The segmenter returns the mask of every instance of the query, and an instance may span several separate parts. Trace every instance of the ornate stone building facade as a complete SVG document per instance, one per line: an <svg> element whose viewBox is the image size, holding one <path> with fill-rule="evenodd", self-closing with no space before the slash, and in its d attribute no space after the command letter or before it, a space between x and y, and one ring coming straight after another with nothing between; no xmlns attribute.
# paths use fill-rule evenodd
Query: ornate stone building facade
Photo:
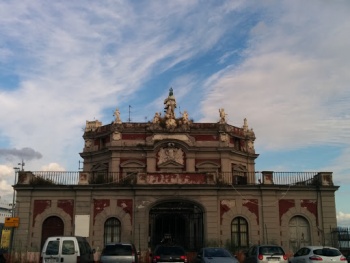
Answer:
<svg viewBox="0 0 350 263"><path fill-rule="evenodd" d="M205 245L227 246L233 251L246 248L252 244L269 243L282 245L290 253L305 244L320 244L331 245L330 229L336 227L335 192L339 186L334 186L331 172L280 173L271 171L255 172L255 160L258 156L254 148L255 135L245 119L240 128L227 123L224 109L219 110L218 121L214 123L194 123L186 111L179 117L175 116L176 101L172 88L164 102L165 114L155 113L153 121L145 123L122 123L118 109L114 112L115 119L111 124L105 125L98 121L87 121L83 137L85 141L84 149L80 154L84 161L83 171L75 173L33 172L20 172L18 183L15 187L17 194L16 214L20 217L20 226L15 232L15 244L29 251L38 251L47 236L81 234L87 236L92 246L99 251L108 242L134 242L144 257L150 248L161 242L175 242L181 244L189 251L194 251Z"/></svg>

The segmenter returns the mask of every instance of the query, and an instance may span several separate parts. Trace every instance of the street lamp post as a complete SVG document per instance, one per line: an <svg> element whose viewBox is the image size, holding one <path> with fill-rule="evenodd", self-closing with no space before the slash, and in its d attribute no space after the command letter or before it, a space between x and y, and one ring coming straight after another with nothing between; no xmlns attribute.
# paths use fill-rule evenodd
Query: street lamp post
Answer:
<svg viewBox="0 0 350 263"><path fill-rule="evenodd" d="M12 168L15 170L15 176L14 180L13 193L12 209L12 217L14 217L15 201L15 188L14 188L16 184L17 181L17 177L18 171L21 169L17 167Z"/></svg>
<svg viewBox="0 0 350 263"><path fill-rule="evenodd" d="M15 175L13 189L13 193L12 210L12 218L14 218L15 212L15 195L16 197L15 190L15 186L17 182L17 175L20 168L16 167L12 168L15 170ZM11 258L12 258L14 250L14 233L15 227L13 226L11 230L11 239L10 244L11 254Z"/></svg>

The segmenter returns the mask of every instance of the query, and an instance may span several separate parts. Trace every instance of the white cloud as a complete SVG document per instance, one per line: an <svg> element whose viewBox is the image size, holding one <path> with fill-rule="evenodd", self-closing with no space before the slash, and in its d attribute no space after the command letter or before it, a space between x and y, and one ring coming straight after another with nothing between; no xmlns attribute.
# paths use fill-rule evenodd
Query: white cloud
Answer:
<svg viewBox="0 0 350 263"><path fill-rule="evenodd" d="M343 52L339 52L339 43L350 45L350 36L346 33L350 25L349 19L346 19L347 14L339 10L343 7L339 5L330 5L328 9L322 8L321 4L310 6L311 9L302 8L293 2L284 7L280 5L275 8L284 10L279 16L276 11L274 19L259 22L252 30L250 45L245 52L245 59L241 65L227 68L214 76L207 84L207 99L202 102L202 108L208 119L214 119L217 114L218 105L225 107L229 120L239 124L245 116L256 132L258 145L263 149L287 149L304 147L308 145L325 144L350 145L348 131L350 127L350 119L348 114L350 107L345 98L350 98L350 91L348 87L350 77L345 69L350 67L349 53L342 48ZM315 8L329 17L337 16L336 21L329 21L314 12ZM340 23L339 16L343 16L344 22ZM268 6L270 10L274 10L272 6Z"/></svg>
<svg viewBox="0 0 350 263"><path fill-rule="evenodd" d="M141 88L143 83L155 72L159 74L179 63L187 60L199 53L211 48L232 24L221 23L226 17L219 15L223 7L211 6L212 15L208 17L207 11L195 2L180 1L173 4L160 3L135 7L125 3L104 4L96 2L90 8L78 2L67 4L56 3L52 5L34 3L29 5L24 3L13 6L10 2L0 3L3 16L0 16L0 24L3 30L0 36L3 41L13 42L10 52L5 52L8 63L0 68L11 68L10 73L19 76L19 83L14 90L6 88L0 95L0 102L4 110L0 111L0 128L15 147L32 147L43 154L43 159L27 163L26 168L34 170L46 163L48 158L53 159L65 166L73 166L63 157L68 149L72 149L76 155L75 163L79 159L78 152L82 150L83 142L81 136L85 120L104 119L103 110L109 107L113 108L132 97ZM17 15L7 15L15 10ZM227 10L237 9L238 4Z"/></svg>
<svg viewBox="0 0 350 263"><path fill-rule="evenodd" d="M43 171L65 171L65 168L60 165L57 163L51 163L49 164L41 167L42 172Z"/></svg>
<svg viewBox="0 0 350 263"><path fill-rule="evenodd" d="M0 165L0 184L1 196L7 196L12 195L13 191L12 185L14 184L15 180L15 170L11 167L7 165Z"/></svg>
<svg viewBox="0 0 350 263"><path fill-rule="evenodd" d="M350 225L350 214L348 213L344 213L340 211L339 211L336 216L337 218L337 222L338 226L347 227L349 227Z"/></svg>

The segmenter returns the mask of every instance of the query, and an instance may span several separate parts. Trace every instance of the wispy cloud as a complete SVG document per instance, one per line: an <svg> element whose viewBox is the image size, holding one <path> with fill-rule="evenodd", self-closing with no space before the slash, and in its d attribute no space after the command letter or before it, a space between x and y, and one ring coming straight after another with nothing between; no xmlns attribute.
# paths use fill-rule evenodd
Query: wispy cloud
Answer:
<svg viewBox="0 0 350 263"><path fill-rule="evenodd" d="M17 157L20 159L27 160L29 161L34 159L38 159L42 158L42 154L30 148L24 148L20 149L0 149L0 157Z"/></svg>

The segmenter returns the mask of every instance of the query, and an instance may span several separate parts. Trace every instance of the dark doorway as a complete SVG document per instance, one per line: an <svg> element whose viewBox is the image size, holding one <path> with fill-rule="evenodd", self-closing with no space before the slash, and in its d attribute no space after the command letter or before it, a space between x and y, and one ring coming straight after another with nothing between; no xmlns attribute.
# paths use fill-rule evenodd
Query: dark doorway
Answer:
<svg viewBox="0 0 350 263"><path fill-rule="evenodd" d="M149 227L150 245L153 249L157 245L162 243L171 244L175 244L183 246L186 249L190 251L197 251L203 244L203 211L199 206L193 203L185 201L166 201L168 202L163 202L153 207L150 211L150 225Z"/></svg>
<svg viewBox="0 0 350 263"><path fill-rule="evenodd" d="M61 218L60 218L56 216L52 216L45 219L42 226L41 245L40 250L41 250L47 238L53 236L63 236L64 234L64 224Z"/></svg>

